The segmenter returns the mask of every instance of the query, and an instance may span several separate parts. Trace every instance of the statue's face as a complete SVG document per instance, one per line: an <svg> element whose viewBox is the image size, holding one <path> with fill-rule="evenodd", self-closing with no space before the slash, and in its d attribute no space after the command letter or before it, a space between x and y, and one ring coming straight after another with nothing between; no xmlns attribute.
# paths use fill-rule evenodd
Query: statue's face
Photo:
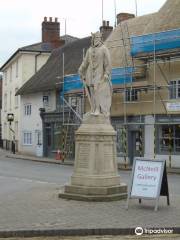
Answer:
<svg viewBox="0 0 180 240"><path fill-rule="evenodd" d="M94 46L97 46L101 44L101 37L100 36L96 36L94 39Z"/></svg>
<svg viewBox="0 0 180 240"><path fill-rule="evenodd" d="M94 47L99 46L102 44L102 34L98 32L94 33L91 33L92 37L92 38L91 42L92 46L96 46Z"/></svg>

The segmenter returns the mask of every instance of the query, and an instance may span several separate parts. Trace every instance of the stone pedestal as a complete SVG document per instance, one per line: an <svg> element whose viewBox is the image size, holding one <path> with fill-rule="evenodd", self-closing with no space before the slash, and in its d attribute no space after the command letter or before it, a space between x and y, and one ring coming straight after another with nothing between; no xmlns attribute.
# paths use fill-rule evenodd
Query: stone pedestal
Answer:
<svg viewBox="0 0 180 240"><path fill-rule="evenodd" d="M120 178L117 171L116 146L116 133L110 123L108 118L106 118L102 115L96 116L92 116L90 115L83 119L83 123L76 132L76 138L75 161L74 172L71 178L71 184L64 187L64 191L58 195L62 198L89 201L109 201L123 199L127 197L127 185L120 183Z"/></svg>

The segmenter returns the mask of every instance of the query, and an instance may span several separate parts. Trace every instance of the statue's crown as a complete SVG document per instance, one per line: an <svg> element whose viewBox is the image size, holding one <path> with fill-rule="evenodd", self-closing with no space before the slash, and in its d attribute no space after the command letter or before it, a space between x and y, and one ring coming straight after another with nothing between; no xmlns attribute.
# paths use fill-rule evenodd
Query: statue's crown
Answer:
<svg viewBox="0 0 180 240"><path fill-rule="evenodd" d="M91 33L93 39L94 38L102 38L102 33L101 33L98 31L94 33Z"/></svg>

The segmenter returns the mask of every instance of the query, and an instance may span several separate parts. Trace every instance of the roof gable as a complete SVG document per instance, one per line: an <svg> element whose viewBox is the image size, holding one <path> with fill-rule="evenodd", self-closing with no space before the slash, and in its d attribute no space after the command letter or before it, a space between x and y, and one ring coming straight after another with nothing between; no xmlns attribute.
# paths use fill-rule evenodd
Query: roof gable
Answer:
<svg viewBox="0 0 180 240"><path fill-rule="evenodd" d="M64 71L65 75L78 73L77 72L79 67L82 62L83 58L83 51L87 50L89 48L91 40L91 36L86 38L80 39L72 42L60 48L55 49L47 61L37 73L33 76L20 88L16 94L17 95L22 95L31 93L55 89L60 86L56 84L61 81L62 81L63 77L63 54L64 56Z"/></svg>

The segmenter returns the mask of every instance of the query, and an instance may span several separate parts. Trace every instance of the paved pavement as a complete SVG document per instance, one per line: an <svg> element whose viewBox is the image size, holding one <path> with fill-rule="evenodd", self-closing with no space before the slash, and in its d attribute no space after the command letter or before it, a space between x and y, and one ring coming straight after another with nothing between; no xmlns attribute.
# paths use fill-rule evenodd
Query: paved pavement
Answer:
<svg viewBox="0 0 180 240"><path fill-rule="evenodd" d="M70 200L58 199L58 193L63 190L62 184L55 182L49 182L39 181L37 185L27 181L27 185L23 186L23 191L10 191L0 195L0 231L6 230L20 230L24 229L29 230L60 229L88 229L127 228L134 228L138 226L145 228L160 227L165 228L180 227L180 192L177 191L180 179L180 175L175 175L175 181L177 186L173 186L171 181L173 191L170 194L171 206L166 206L166 197L161 197L159 203L159 208L158 212L154 212L154 201L143 200L143 202L140 206L136 200L131 200L128 211L125 209L126 201L104 202L83 202ZM19 181L26 181L20 178L19 180L5 173L1 178L1 183L3 180L5 184L15 185ZM5 157L6 153L0 150L0 156L6 163L7 159ZM39 167L38 168L39 175L41 175L43 168ZM125 238L116 238L115 237L111 239L127 239ZM84 238L87 239L94 239L93 238ZM105 237L101 239L109 239ZM11 168L11 165L6 167Z"/></svg>
<svg viewBox="0 0 180 240"><path fill-rule="evenodd" d="M123 228L140 226L141 227L180 227L180 196L171 196L171 206L167 207L166 204L165 198L162 197L159 204L159 211L154 213L154 202L144 201L141 207L134 199L130 204L129 211L125 210L125 201L106 202L102 203L86 202L58 199L58 193L60 189L58 185L47 185L49 184L36 187L32 187L23 193L18 193L18 192L0 199L0 210L1 214L0 223L0 230L36 229L66 229L99 228Z"/></svg>

